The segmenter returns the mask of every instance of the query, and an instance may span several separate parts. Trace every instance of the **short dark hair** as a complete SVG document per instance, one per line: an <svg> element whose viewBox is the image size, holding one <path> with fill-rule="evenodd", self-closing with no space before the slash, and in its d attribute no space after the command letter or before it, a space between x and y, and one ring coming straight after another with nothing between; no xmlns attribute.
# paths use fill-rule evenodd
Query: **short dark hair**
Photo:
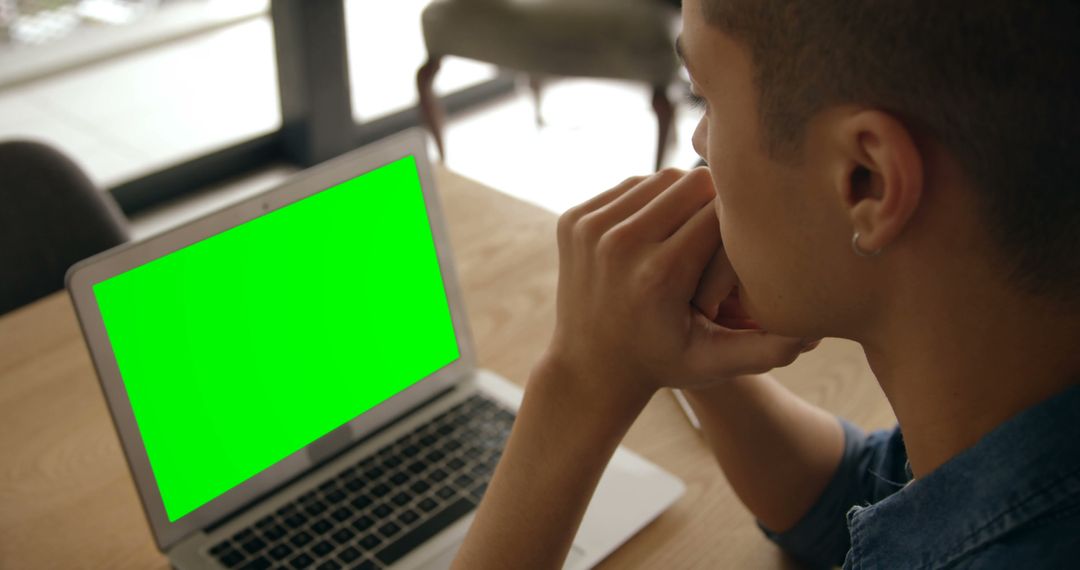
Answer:
<svg viewBox="0 0 1080 570"><path fill-rule="evenodd" d="M916 133L932 137L955 155L981 196L981 208L1011 281L1027 293L1052 297L1076 308L1080 303L1080 41L1080 4L1072 0L1046 0L1030 3L1013 0L702 0L706 21L745 45L752 56L766 149L774 157L798 153L807 119L828 106L848 103L869 105L897 116Z"/></svg>

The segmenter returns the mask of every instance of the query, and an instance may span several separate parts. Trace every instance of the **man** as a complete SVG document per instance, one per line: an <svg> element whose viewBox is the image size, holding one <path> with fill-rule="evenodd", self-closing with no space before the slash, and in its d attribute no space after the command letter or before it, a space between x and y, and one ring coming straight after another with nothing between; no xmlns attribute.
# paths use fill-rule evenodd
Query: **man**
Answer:
<svg viewBox="0 0 1080 570"><path fill-rule="evenodd" d="M693 140L709 168L631 179L571 210L560 219L557 324L549 349L534 370L510 441L456 564L461 568L559 567L604 466L627 429L655 391L666 385L686 389L725 476L771 538L811 565L853 568L972 567L1061 567L1074 564L1080 549L1080 209L1077 102L1080 67L1080 8L1072 2L1050 0L1032 5L1002 0L932 2L685 0L679 49L706 111ZM866 435L797 398L762 372L788 363L827 335L860 342L903 430Z"/></svg>

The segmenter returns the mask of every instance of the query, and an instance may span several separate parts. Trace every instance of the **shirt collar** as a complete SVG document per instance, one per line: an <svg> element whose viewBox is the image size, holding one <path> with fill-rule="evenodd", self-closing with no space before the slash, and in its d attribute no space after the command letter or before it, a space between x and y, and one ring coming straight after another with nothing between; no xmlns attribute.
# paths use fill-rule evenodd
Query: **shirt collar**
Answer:
<svg viewBox="0 0 1080 570"><path fill-rule="evenodd" d="M915 568L943 565L1017 528L1049 514L1065 505L1080 502L1080 386L1074 386L1065 392L1021 413L1003 424L931 473L872 506L852 508L847 515L852 544L846 568L897 567Z"/></svg>

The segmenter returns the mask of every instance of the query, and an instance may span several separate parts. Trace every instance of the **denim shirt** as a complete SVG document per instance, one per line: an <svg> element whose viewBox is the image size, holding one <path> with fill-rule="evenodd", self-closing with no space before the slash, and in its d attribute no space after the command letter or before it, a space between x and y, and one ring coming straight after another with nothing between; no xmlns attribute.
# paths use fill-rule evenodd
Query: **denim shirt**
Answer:
<svg viewBox="0 0 1080 570"><path fill-rule="evenodd" d="M777 545L814 568L842 565L847 570L948 568L967 569L996 568L1080 568L1080 385L1015 416L929 474L913 482L899 428L866 435L844 420L845 450L837 471L817 502L792 529L780 534L761 527Z"/></svg>

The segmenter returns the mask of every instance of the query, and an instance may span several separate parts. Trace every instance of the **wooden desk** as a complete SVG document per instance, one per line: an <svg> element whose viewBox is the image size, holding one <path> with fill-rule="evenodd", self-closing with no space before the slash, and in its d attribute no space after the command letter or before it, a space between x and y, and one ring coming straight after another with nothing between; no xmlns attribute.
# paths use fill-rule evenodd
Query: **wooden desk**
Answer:
<svg viewBox="0 0 1080 570"><path fill-rule="evenodd" d="M169 568L154 545L67 295L61 292L0 318L0 568ZM521 384L546 344L553 327L557 255L554 242L556 216L443 170L437 175L481 364ZM777 568L791 565L759 532L748 512L738 502L696 432L689 425L668 393L657 394L628 435L625 444L685 480L688 489L684 498L603 563L605 568ZM776 375L802 396L867 428L890 426L894 420L856 344L831 340Z"/></svg>

